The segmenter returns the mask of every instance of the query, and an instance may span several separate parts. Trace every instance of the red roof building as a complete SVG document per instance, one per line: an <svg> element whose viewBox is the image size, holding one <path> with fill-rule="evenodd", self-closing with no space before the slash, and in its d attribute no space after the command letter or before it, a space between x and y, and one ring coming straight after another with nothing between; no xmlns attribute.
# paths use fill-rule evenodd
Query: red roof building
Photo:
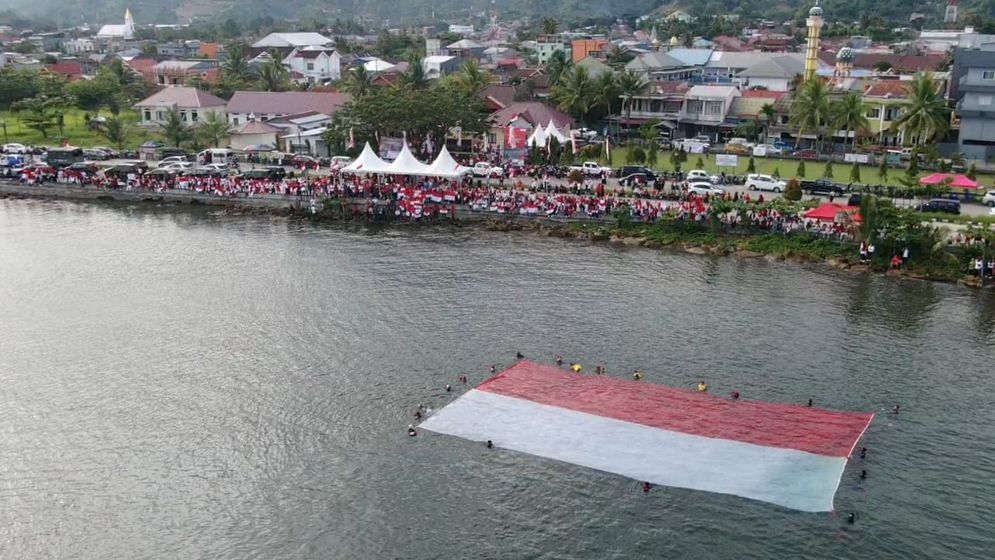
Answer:
<svg viewBox="0 0 995 560"><path fill-rule="evenodd" d="M82 79L84 72L82 66L77 62L62 62L60 63L46 65L46 71L52 74L62 76L71 81L76 81Z"/></svg>

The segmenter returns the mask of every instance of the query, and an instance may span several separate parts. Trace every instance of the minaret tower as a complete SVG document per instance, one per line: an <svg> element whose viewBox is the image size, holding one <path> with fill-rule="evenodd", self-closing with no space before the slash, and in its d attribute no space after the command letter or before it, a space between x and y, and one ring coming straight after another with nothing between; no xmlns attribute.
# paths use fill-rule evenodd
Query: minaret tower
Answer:
<svg viewBox="0 0 995 560"><path fill-rule="evenodd" d="M824 23L822 17L823 11L816 0L816 4L809 12L809 16L806 21L807 25L807 41L805 67L805 72L804 77L807 82L815 77L818 66L818 56L819 42L822 28Z"/></svg>

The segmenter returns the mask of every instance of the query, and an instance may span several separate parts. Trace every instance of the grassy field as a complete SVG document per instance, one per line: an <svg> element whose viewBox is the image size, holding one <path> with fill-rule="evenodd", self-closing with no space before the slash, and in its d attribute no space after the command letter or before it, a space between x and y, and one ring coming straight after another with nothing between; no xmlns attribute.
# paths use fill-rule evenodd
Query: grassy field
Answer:
<svg viewBox="0 0 995 560"><path fill-rule="evenodd" d="M823 178L826 162L805 160L805 175L799 177L796 173L799 160L754 158L756 173L771 174L778 170L782 179L786 180L794 177L810 180ZM737 168L719 167L715 164L715 155L688 154L688 160L681 166L684 172L699 168L696 163L700 157L704 162L703 170L717 175L723 171L731 175L746 175L749 157L739 156ZM889 168L887 179L882 179L876 166L861 165L860 170L860 183L870 185L900 185L899 179L904 173L903 169ZM839 183L849 183L852 164L833 163L833 181ZM670 160L671 151L661 151L654 169L664 171L674 171ZM618 167L627 163L627 148L619 147L612 150L613 167ZM982 185L982 189L992 188L995 183L995 175L978 173L977 178ZM922 172L923 176L930 172Z"/></svg>
<svg viewBox="0 0 995 560"><path fill-rule="evenodd" d="M56 126L49 129L47 139L39 132L25 127L18 114L0 110L0 122L6 123L6 136L0 139L4 143L18 143L35 146L54 146L62 144L62 139ZM98 132L88 129L83 111L76 109L66 109L64 115L64 127L63 132L65 139L72 145L80 147L109 146L109 141ZM129 149L133 149L150 139L161 140L161 136L154 132L145 130L135 126L132 129L125 147ZM138 115L133 111L122 111L121 116L133 122L138 122ZM101 116L109 116L108 113ZM0 134L4 133L0 128Z"/></svg>

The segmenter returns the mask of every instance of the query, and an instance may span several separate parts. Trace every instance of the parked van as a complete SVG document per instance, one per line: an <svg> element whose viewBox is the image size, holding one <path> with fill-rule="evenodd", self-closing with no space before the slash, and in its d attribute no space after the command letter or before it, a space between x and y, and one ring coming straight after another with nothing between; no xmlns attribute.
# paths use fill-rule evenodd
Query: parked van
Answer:
<svg viewBox="0 0 995 560"><path fill-rule="evenodd" d="M213 149L208 149L201 152L197 155L197 161L204 164L213 163L228 164L235 158L235 152L226 148L215 148Z"/></svg>

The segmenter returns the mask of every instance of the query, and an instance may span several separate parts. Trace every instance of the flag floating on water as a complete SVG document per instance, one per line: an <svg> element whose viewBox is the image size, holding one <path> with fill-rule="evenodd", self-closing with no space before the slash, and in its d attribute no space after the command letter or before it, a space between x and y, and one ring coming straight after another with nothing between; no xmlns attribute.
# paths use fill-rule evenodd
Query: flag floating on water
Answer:
<svg viewBox="0 0 995 560"><path fill-rule="evenodd" d="M735 495L809 512L832 511L833 499L848 458L874 416L870 413L847 413L800 406L733 400L702 393L600 376L577 376L552 366L523 361L483 382L424 421L423 429L482 442L492 440L495 446L613 473L656 484Z"/></svg>

